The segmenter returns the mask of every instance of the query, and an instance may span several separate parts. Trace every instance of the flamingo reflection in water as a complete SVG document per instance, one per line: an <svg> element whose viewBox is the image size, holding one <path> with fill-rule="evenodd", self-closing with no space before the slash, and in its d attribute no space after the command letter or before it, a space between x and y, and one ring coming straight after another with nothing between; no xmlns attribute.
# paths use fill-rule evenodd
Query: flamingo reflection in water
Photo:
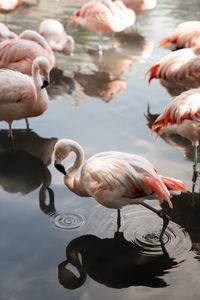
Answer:
<svg viewBox="0 0 200 300"><path fill-rule="evenodd" d="M158 132L157 137L163 132L168 132L177 133L191 141L194 148L194 167L193 165L194 171L193 182L196 182L197 177L200 173L197 169L198 157L197 153L199 144L200 132L200 122L199 118L200 108L199 99L200 93L200 89L191 89L191 90L184 92L178 96L173 99L166 107L163 112L155 121L153 125L151 131L151 135L156 128L160 128Z"/></svg>
<svg viewBox="0 0 200 300"><path fill-rule="evenodd" d="M47 167L50 163L53 150L57 139L55 138L43 138L39 136L34 132L30 131L30 132L22 130L14 130L15 138L14 150L7 136L7 132L1 129L0 134L0 184L6 192L13 193L20 193L25 195L31 192L41 186L39 193L40 206L42 210L44 206L42 204L46 198L46 191L48 191L49 197L49 201L51 204L53 197L53 192L50 188L51 180L51 173Z"/></svg>
<svg viewBox="0 0 200 300"><path fill-rule="evenodd" d="M88 275L89 276L96 281L109 287L118 289L133 286L137 286L160 287L158 288L166 287L167 283L159 277L169 272L169 270L178 266L178 264L174 258L170 258L164 247L161 255L152 257L141 253L140 248L125 239L122 232L116 232L114 238L106 238L102 239L94 235L83 235L71 241L66 248L66 260L59 264L58 269L58 280L63 287L69 289L75 289L83 285ZM71 264L76 268L80 276L75 275L70 267Z"/></svg>
<svg viewBox="0 0 200 300"><path fill-rule="evenodd" d="M83 165L80 178L76 178L76 174L82 163L84 158L84 152L81 146L76 142L72 140L62 139L56 143L54 151L54 162L55 166L60 172L64 174L64 181L67 187L73 192L80 196L87 197L92 197L102 205L108 208L115 208L118 212L118 231L121 225L120 220L120 210L123 206L131 204L140 204L154 212L163 219L163 226L159 237L161 241L170 218L164 213L147 204L144 200L158 198L161 202L166 201L172 209L172 204L170 198L170 194L183 192L187 191L182 182L171 178L164 177L158 174L156 170L149 161L140 156L127 153L111 151L97 154L92 157ZM76 156L74 163L65 169L61 162L72 152L75 152Z"/></svg>

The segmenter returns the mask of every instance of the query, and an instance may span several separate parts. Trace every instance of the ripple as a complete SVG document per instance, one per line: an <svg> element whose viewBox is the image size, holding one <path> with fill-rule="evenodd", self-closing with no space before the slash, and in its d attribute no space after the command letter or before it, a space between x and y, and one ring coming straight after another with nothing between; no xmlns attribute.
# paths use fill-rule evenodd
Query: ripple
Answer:
<svg viewBox="0 0 200 300"><path fill-rule="evenodd" d="M55 226L61 229L65 230L69 230L76 229L86 224L86 220L84 216L78 213L73 213L68 212L64 213L56 214L56 216L53 216L53 222Z"/></svg>
<svg viewBox="0 0 200 300"><path fill-rule="evenodd" d="M134 244L139 248L141 253L152 256L158 256L163 254L163 251L167 251L170 257L176 257L190 251L192 244L188 233L182 228L177 224L171 221L170 222L163 236L163 242L161 246L159 238L162 227L162 220L150 212L142 210L138 210L131 214L131 219L130 217L126 218L125 224L123 224L122 231L124 231L124 236L127 240L132 242Z"/></svg>

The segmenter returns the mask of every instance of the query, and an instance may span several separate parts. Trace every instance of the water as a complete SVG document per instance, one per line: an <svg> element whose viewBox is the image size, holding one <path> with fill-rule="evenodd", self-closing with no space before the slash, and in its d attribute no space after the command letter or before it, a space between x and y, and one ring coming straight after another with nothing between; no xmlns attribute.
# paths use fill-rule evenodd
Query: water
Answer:
<svg viewBox="0 0 200 300"><path fill-rule="evenodd" d="M7 123L0 122L0 223L0 282L0 300L47 299L128 299L172 299L194 300L199 299L200 293L199 287L200 221L199 186L195 186L195 194L192 195L192 166L193 150L189 142L176 135L163 136L156 141L151 137L148 125L171 99L170 93L154 79L149 87L144 75L149 67L170 51L158 47L159 41L181 22L189 20L200 20L199 1L178 1L164 0L158 2L157 8L139 15L136 26L128 31L125 35L103 36L104 53L101 63L95 51L98 44L98 35L86 29L72 26L67 31L75 38L76 48L74 56L69 57L56 52L56 62L57 68L52 75L52 84L48 91L50 99L49 108L42 116L29 120L31 131L27 131L24 120L13 122L16 152L12 152L7 136ZM84 148L86 159L100 151L116 150L130 152L144 156L152 162L161 174L180 179L186 184L188 192L180 196L173 196L174 209L170 210L167 205L162 206L172 219L164 236L162 246L158 240L163 221L147 209L139 206L127 207L122 210L122 221L121 233L117 233L116 211L99 206L92 198L80 198L69 191L63 184L63 176L52 165L52 154L55 143L59 138L70 138L79 142ZM56 18L65 25L73 11L86 1L42 0L38 7L24 6L6 17L10 29L19 33L26 28L37 30L40 21L48 17ZM159 209L159 203L153 200L152 204ZM150 113L146 119L148 103L150 107Z"/></svg>

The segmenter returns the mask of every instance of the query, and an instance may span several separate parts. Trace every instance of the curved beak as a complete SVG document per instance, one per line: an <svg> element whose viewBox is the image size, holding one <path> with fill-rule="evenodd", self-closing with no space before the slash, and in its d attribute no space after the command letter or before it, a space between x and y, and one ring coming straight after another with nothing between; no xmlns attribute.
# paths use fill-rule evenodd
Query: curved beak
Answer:
<svg viewBox="0 0 200 300"><path fill-rule="evenodd" d="M62 174L66 175L66 172L64 166L61 164L55 163L54 165L56 169L62 173Z"/></svg>
<svg viewBox="0 0 200 300"><path fill-rule="evenodd" d="M42 85L41 88L42 89L49 85L49 82L46 80L44 80Z"/></svg>

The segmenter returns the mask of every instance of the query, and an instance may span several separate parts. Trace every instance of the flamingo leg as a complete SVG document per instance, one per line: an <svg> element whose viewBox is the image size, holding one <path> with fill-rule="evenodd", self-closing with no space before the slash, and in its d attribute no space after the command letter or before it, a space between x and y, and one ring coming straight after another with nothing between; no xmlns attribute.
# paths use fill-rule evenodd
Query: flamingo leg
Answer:
<svg viewBox="0 0 200 300"><path fill-rule="evenodd" d="M161 211L156 209L153 207L144 202L140 203L145 207L156 213L159 217L163 219L163 225L159 238L161 242L163 237L163 236L166 229L169 223L170 219L170 217L168 215Z"/></svg>
<svg viewBox="0 0 200 300"><path fill-rule="evenodd" d="M117 230L118 232L121 226L121 216L120 209L118 209L117 212Z"/></svg>
<svg viewBox="0 0 200 300"><path fill-rule="evenodd" d="M102 45L102 34L99 34L99 38L98 51L99 56L102 56L103 52Z"/></svg>
<svg viewBox="0 0 200 300"><path fill-rule="evenodd" d="M28 118L25 118L26 126L27 131L30 131L29 122L28 123Z"/></svg>
<svg viewBox="0 0 200 300"><path fill-rule="evenodd" d="M9 131L8 138L9 136L12 140L13 137L12 132L12 123L9 123Z"/></svg>
<svg viewBox="0 0 200 300"><path fill-rule="evenodd" d="M199 171L197 170L198 162L198 145L196 145L198 144L194 145L194 160L193 171L193 175L192 182L193 180L193 185L195 185L197 178L199 174Z"/></svg>

